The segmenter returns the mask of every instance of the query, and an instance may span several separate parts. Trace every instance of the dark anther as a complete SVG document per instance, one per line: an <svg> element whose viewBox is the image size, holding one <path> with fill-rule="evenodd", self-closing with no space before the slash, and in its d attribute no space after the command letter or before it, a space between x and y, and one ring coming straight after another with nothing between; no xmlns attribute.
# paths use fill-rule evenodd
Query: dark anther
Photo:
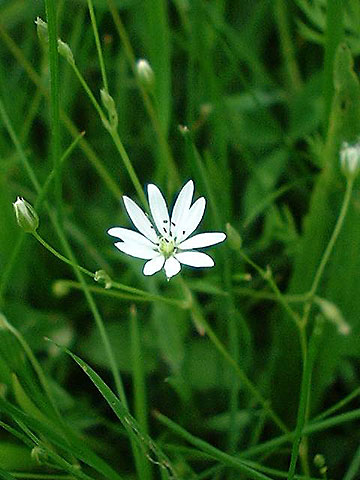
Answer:
<svg viewBox="0 0 360 480"><path fill-rule="evenodd" d="M173 222L171 222L171 225L175 227L175 223Z"/></svg>
<svg viewBox="0 0 360 480"><path fill-rule="evenodd" d="M164 222L165 224L168 223L168 220L163 220L163 224Z"/></svg>
<svg viewBox="0 0 360 480"><path fill-rule="evenodd" d="M154 229L153 225L150 225L150 228Z"/></svg>
<svg viewBox="0 0 360 480"><path fill-rule="evenodd" d="M185 234L185 230L183 230L182 234L183 232L183 236Z"/></svg>

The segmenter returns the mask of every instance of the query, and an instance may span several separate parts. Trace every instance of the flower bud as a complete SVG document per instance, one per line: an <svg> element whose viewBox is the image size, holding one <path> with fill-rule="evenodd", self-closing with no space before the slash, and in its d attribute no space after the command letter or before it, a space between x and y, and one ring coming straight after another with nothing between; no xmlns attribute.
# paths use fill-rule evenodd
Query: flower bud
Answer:
<svg viewBox="0 0 360 480"><path fill-rule="evenodd" d="M103 284L105 289L110 289L112 286L112 281L110 277L106 271L104 270L99 270L95 272L94 280L99 283Z"/></svg>
<svg viewBox="0 0 360 480"><path fill-rule="evenodd" d="M351 326L347 323L338 307L332 302L326 299L316 296L314 299L314 301L319 307L324 317L336 326L339 333L343 335L349 335L351 331Z"/></svg>
<svg viewBox="0 0 360 480"><path fill-rule="evenodd" d="M341 169L344 175L349 179L354 179L359 172L360 168L360 141L352 144L345 142L342 145L340 152L340 159Z"/></svg>
<svg viewBox="0 0 360 480"><path fill-rule="evenodd" d="M74 59L73 54L68 44L64 42L60 39L58 39L58 51L59 55L60 55L65 58L65 59L70 65L74 65L75 64L75 60Z"/></svg>
<svg viewBox="0 0 360 480"><path fill-rule="evenodd" d="M39 17L35 20L35 23L37 27L37 34L40 41L44 46L47 46L49 42L48 30L48 26L46 22L44 21Z"/></svg>
<svg viewBox="0 0 360 480"><path fill-rule="evenodd" d="M42 448L38 446L35 446L31 451L31 457L34 461L40 465L47 464L47 463L49 459L47 454L45 450Z"/></svg>
<svg viewBox="0 0 360 480"><path fill-rule="evenodd" d="M138 77L142 84L146 89L150 90L153 88L155 79L154 73L148 61L144 59L139 59L136 64L136 69Z"/></svg>
<svg viewBox="0 0 360 480"><path fill-rule="evenodd" d="M32 206L25 199L18 197L15 203L13 203L14 208L17 222L20 227L27 233L34 233L37 229L39 225L39 218L36 212Z"/></svg>
<svg viewBox="0 0 360 480"><path fill-rule="evenodd" d="M326 461L324 456L321 454L316 454L314 458L314 465L318 468L321 475L326 475L327 471Z"/></svg>
<svg viewBox="0 0 360 480"><path fill-rule="evenodd" d="M116 129L118 125L118 115L116 109L115 103L112 97L108 92L106 89L101 89L100 92L102 102L108 113L109 120L108 121L108 127L105 123L106 128L110 127L112 129Z"/></svg>
<svg viewBox="0 0 360 480"><path fill-rule="evenodd" d="M238 250L241 248L242 244L242 239L240 235L236 229L229 223L227 223L226 226L226 230L228 242L228 245L234 250Z"/></svg>

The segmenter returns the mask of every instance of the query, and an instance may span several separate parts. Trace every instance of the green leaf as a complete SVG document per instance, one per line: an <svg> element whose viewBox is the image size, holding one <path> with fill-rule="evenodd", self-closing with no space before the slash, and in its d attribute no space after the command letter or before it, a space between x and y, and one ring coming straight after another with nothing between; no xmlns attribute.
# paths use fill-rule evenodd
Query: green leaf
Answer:
<svg viewBox="0 0 360 480"><path fill-rule="evenodd" d="M141 449L146 452L149 452L155 456L157 461L161 467L174 473L172 465L170 461L160 448L147 434L143 432L139 424L122 403L119 399L104 382L98 374L87 364L84 361L67 349L60 346L58 347L68 354L82 369L94 384L129 434L138 444Z"/></svg>
<svg viewBox="0 0 360 480"><path fill-rule="evenodd" d="M77 438L73 435L69 436L66 440L53 429L46 424L26 414L19 409L0 397L0 411L23 424L32 430L45 437L50 442L67 452L70 456L74 456L106 477L113 480L121 480L122 477L118 474L102 459L86 446L83 440Z"/></svg>

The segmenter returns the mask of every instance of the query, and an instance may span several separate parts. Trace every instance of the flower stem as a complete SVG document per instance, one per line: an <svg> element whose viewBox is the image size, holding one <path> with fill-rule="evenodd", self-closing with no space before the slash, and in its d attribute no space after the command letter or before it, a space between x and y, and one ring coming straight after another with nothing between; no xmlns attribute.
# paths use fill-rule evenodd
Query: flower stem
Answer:
<svg viewBox="0 0 360 480"><path fill-rule="evenodd" d="M315 295L317 291L325 268L329 260L331 254L333 250L335 244L343 225L349 205L353 188L354 180L349 178L346 185L346 190L343 201L341 209L334 229L328 244L325 250L317 270L315 274L313 282L310 290L307 295L308 296L308 300L304 307L304 311L302 319L302 323L306 325L307 323L313 301Z"/></svg>
<svg viewBox="0 0 360 480"><path fill-rule="evenodd" d="M297 313L290 307L289 303L284 295L282 294L274 280L272 273L270 269L264 270L254 262L240 249L238 249L239 255L260 274L263 279L268 282L275 295L279 302L283 307L295 324L299 327L300 323L300 319Z"/></svg>
<svg viewBox="0 0 360 480"><path fill-rule="evenodd" d="M283 432L288 432L287 427L271 408L268 401L264 398L242 369L227 350L207 321L203 315L200 308L198 307L197 302L192 293L181 276L180 278L181 285L186 297L189 298L190 308L195 324L206 333L212 343L227 362L231 365L242 384L248 391L258 402L262 406L269 416L279 428Z"/></svg>
<svg viewBox="0 0 360 480"><path fill-rule="evenodd" d="M93 5L92 0L88 0L88 6L92 24L97 50L100 66L102 77L104 87L107 92L108 90L108 84L105 66L101 46L101 44L98 31L96 21Z"/></svg>
<svg viewBox="0 0 360 480"><path fill-rule="evenodd" d="M129 157L124 147L117 130L113 128L107 128L110 134L123 162L137 193L143 204L147 208L147 201L144 192L137 175L133 167ZM98 113L103 124L106 125L107 121L106 115L87 84L83 76L77 67L75 63L71 64L71 65L76 75L94 107Z"/></svg>
<svg viewBox="0 0 360 480"><path fill-rule="evenodd" d="M79 270L89 276L93 278L95 277L95 274L91 272L83 267L78 265L67 258L65 257L57 251L50 245L36 232L34 232L33 235L48 251L65 263Z"/></svg>
<svg viewBox="0 0 360 480"><path fill-rule="evenodd" d="M303 368L303 373L300 394L300 400L299 404L296 428L294 434L293 444L289 469L288 474L288 480L293 480L295 474L295 470L300 448L300 444L307 418L309 400L312 372L313 366L317 349L318 343L322 333L322 323L318 320L315 324L309 343L309 349L305 353Z"/></svg>
<svg viewBox="0 0 360 480"><path fill-rule="evenodd" d="M56 18L56 4L55 0L45 0L46 12L49 36L49 52L50 74L50 88L51 92L50 99L51 123L52 153L53 163L56 173L55 191L57 206L57 211L60 221L62 218L62 197L61 172L59 168L60 156L60 107L59 71L58 48L57 19Z"/></svg>

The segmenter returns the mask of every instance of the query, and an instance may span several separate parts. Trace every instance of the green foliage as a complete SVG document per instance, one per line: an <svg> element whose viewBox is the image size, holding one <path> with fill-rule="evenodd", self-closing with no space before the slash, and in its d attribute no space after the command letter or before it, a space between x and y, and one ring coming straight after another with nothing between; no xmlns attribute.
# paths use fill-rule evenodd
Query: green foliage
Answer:
<svg viewBox="0 0 360 480"><path fill-rule="evenodd" d="M47 0L43 3L3 0L0 9L0 478L145 480L318 478L356 479L359 475L359 389L360 233L359 180L343 177L338 156L343 142L357 142L360 134L360 85L356 67L360 50L360 9L357 0L236 1L232 0L124 0ZM228 231L229 241L210 249L216 267L202 270L184 266L180 274L168 282L162 272L147 278L142 273L143 261L118 252L106 232L112 225L132 228L120 197L127 194L147 211L146 184L158 184L171 207L174 196L190 177L195 181L195 197L206 196L207 209L199 231ZM12 203L23 196L39 215L39 227L26 235L17 225ZM143 81L136 65L143 58L151 67L150 82ZM46 20L46 45L37 38L35 18Z"/></svg>

